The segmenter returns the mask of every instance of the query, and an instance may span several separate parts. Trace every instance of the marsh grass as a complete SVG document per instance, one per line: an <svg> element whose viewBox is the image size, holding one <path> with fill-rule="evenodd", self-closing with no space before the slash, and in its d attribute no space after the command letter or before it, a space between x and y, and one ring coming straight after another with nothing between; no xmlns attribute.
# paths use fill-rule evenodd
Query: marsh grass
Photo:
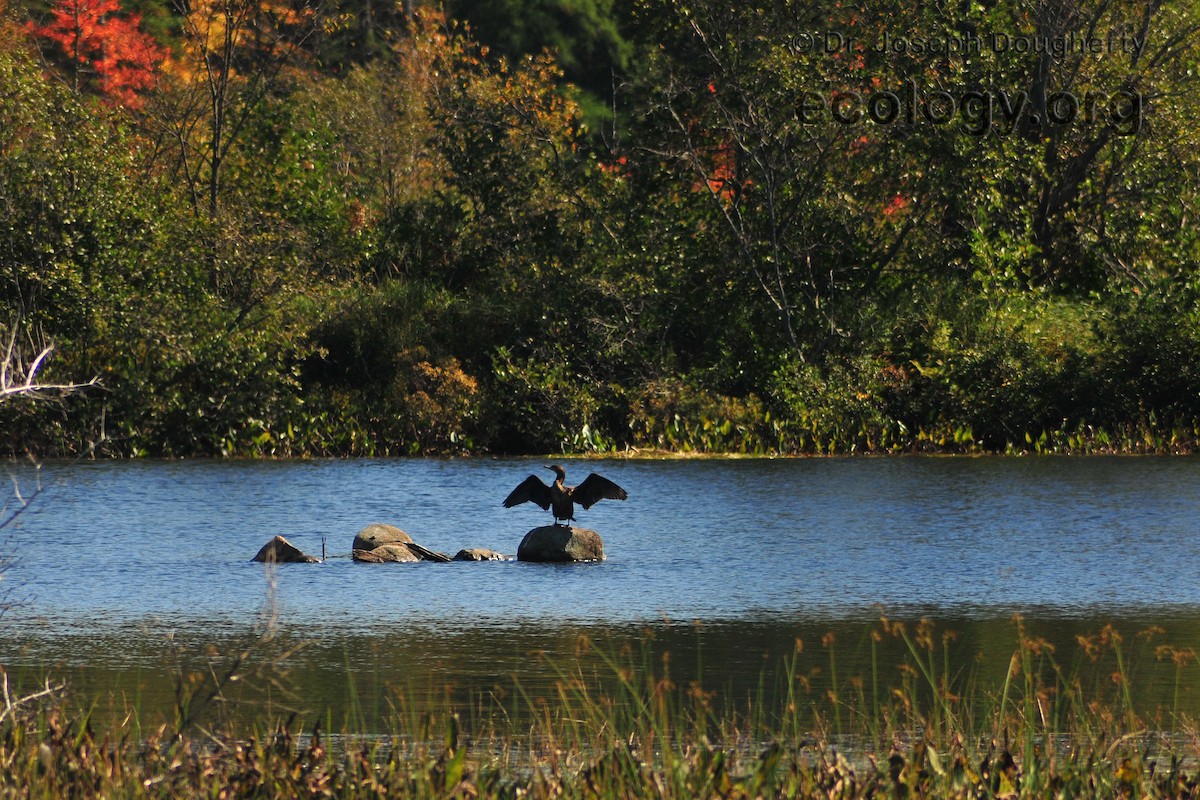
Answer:
<svg viewBox="0 0 1200 800"><path fill-rule="evenodd" d="M0 797L530 797L711 797L1192 798L1200 796L1200 741L1194 720L1181 712L1180 695L1198 679L1195 652L1162 644L1154 628L1126 639L1111 625L1079 640L1064 654L1014 620L1015 642L1008 668L998 680L955 658L954 634L929 623L882 619L870 634L870 675L843 674L838 641L831 634L809 649L800 639L777 669L765 670L756 690L747 698L727 698L703 685L702 662L678 685L670 653L656 647L652 634L640 642L608 647L581 637L575 657L550 663L553 679L547 691L533 691L514 678L511 689L496 687L459 704L453 692L417 696L409 686L389 694L383 730L333 730L332 713L288 714L280 721L238 725L216 715L206 719L230 684L252 678L254 651L238 652L201 682L200 699L214 697L163 723L130 718L101 730L87 711L52 683L18 697L5 682L0 714ZM1138 689L1165 676L1175 696L1147 707ZM885 644L900 646L902 661L883 670L879 654Z"/></svg>

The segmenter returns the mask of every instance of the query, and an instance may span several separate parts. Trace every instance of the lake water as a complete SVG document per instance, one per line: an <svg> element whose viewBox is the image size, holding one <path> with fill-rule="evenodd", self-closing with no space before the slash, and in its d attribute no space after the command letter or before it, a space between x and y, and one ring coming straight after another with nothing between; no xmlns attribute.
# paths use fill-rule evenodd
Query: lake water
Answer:
<svg viewBox="0 0 1200 800"><path fill-rule="evenodd" d="M44 491L0 536L0 553L11 558L0 584L0 667L31 681L47 670L67 676L82 692L128 699L153 709L170 702L173 670L232 652L250 637L265 607L277 611L285 640L307 645L290 663L303 710L339 709L358 694L377 707L383 686L453 687L460 691L552 683L554 670L533 654L571 659L581 634L615 647L650 637L681 664L703 662L706 676L734 695L747 692L804 638L816 664L829 660L817 643L829 632L844 646L847 675L867 657L869 634L881 615L905 619L930 618L960 634L954 645L966 660L1002 674L1017 638L1010 617L1019 612L1032 632L1065 645L1111 621L1129 635L1156 624L1173 645L1200 648L1200 460L1189 458L900 458L856 459L614 460L565 461L570 484L597 470L628 489L628 502L605 501L575 516L602 536L608 559L597 564L545 565L514 562L359 565L348 557L353 534L372 521L398 525L427 547L452 554L467 546L513 554L526 531L551 519L532 504L504 510L500 501L530 472L550 478L542 460L443 460L88 462L7 465L12 484L28 496L39 483ZM266 567L249 560L276 533L312 554L330 556L321 564ZM1200 709L1190 687L1184 704Z"/></svg>

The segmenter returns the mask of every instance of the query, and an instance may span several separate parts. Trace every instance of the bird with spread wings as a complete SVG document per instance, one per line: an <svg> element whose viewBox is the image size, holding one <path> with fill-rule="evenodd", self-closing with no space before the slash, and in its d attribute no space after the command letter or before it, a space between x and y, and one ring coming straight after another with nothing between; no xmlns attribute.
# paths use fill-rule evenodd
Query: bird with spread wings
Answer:
<svg viewBox="0 0 1200 800"><path fill-rule="evenodd" d="M555 473L556 479L552 485L548 485L535 475L531 475L514 489L504 501L502 506L509 508L525 502L533 502L544 509L551 510L554 516L554 524L558 525L560 520L564 520L567 527L574 519L574 504L578 503L586 510L602 499L627 500L627 492L612 481L595 473L591 473L579 484L573 487L565 485L566 471L560 464L546 467Z"/></svg>

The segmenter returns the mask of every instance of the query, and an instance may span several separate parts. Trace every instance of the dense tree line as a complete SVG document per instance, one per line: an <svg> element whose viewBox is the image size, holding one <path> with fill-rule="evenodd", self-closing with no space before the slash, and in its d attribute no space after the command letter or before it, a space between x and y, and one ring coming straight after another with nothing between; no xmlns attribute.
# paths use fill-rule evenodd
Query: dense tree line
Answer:
<svg viewBox="0 0 1200 800"><path fill-rule="evenodd" d="M667 2L462 0L445 8L370 0L10 1L0 25L0 287L4 340L56 348L41 374L54 383L96 383L63 403L24 399L0 406L0 449L41 455L263 455L579 451L632 447L744 452L1192 449L1200 439L1200 133L1200 8L1155 0L1003 0L981 4Z"/></svg>

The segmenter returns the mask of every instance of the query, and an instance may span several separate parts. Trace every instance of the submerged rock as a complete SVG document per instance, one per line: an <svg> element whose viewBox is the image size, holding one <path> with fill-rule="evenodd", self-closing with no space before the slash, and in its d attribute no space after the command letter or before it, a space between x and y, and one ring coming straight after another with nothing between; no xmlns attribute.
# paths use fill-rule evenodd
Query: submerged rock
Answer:
<svg viewBox="0 0 1200 800"><path fill-rule="evenodd" d="M601 537L594 530L556 525L550 525L533 529L526 534L518 549L517 559L521 561L536 562L566 562L603 561L605 557Z"/></svg>
<svg viewBox="0 0 1200 800"><path fill-rule="evenodd" d="M504 561L511 560L511 557L489 549L481 548L469 548L467 549L461 549L453 558L454 561Z"/></svg>
<svg viewBox="0 0 1200 800"><path fill-rule="evenodd" d="M372 549L361 549L357 548L352 550L352 560L370 563L400 563L415 562L423 560L408 547L407 543L397 542L380 545Z"/></svg>
<svg viewBox="0 0 1200 800"><path fill-rule="evenodd" d="M394 526L381 523L375 523L366 527L355 536L351 553L353 560L374 563L403 563L421 561L447 562L451 560L449 556L426 548L418 544L404 531Z"/></svg>
<svg viewBox="0 0 1200 800"><path fill-rule="evenodd" d="M413 542L412 537L402 530L392 525L381 523L373 523L364 528L355 536L352 546L353 550L373 551L382 545L398 543L405 544Z"/></svg>
<svg viewBox="0 0 1200 800"><path fill-rule="evenodd" d="M281 535L277 535L262 547L251 561L266 563L319 563L320 559L306 554L292 544Z"/></svg>
<svg viewBox="0 0 1200 800"><path fill-rule="evenodd" d="M394 526L382 523L373 523L360 531L354 538L351 556L356 561L375 563L407 563L420 561L447 562L454 560L486 560L482 558L476 559L454 559L443 553L432 550L416 543L409 534ZM487 558L506 558L496 553ZM478 551L491 554L493 551Z"/></svg>

